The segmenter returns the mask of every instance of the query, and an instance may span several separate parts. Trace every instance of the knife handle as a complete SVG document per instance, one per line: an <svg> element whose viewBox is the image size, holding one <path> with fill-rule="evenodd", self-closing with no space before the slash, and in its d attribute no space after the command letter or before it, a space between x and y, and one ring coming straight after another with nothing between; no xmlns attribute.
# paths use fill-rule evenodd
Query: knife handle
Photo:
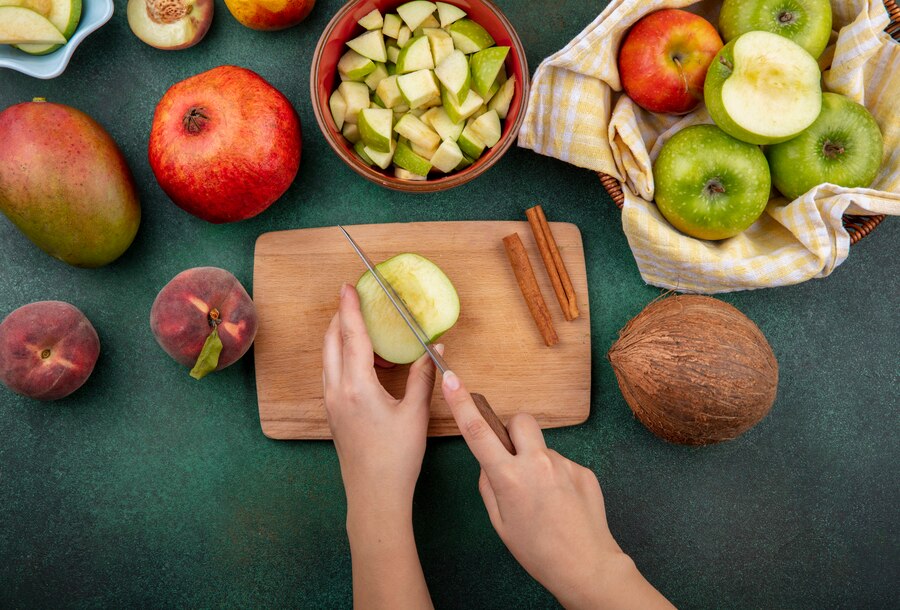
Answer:
<svg viewBox="0 0 900 610"><path fill-rule="evenodd" d="M503 445L512 455L516 455L516 451L506 428L483 395L476 393L471 393L471 396L477 408L482 416L500 440Z"/></svg>

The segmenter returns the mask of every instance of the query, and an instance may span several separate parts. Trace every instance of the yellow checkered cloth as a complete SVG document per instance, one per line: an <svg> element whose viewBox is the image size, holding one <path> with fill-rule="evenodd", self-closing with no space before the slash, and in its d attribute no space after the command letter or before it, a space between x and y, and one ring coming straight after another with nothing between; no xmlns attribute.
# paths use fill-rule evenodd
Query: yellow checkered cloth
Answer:
<svg viewBox="0 0 900 610"><path fill-rule="evenodd" d="M723 241L701 241L678 232L661 215L653 202L654 185L651 167L664 141L688 125L712 122L704 107L684 116L657 115L637 107L621 90L616 60L619 44L630 26L646 14L662 8L685 8L717 23L720 0L613 0L599 17L562 50L544 60L536 70L518 145L588 169L609 174L621 180L625 197L622 224L644 281L650 284L688 292L711 293L787 285L829 275L849 254L850 238L841 221L842 214L900 214L900 46L883 31L890 21L882 0L832 0L835 33L820 62L831 60L831 67L823 73L825 90L843 94L869 108L884 135L884 156L880 172L870 189L820 185L793 202L773 197L761 218L744 233Z"/></svg>

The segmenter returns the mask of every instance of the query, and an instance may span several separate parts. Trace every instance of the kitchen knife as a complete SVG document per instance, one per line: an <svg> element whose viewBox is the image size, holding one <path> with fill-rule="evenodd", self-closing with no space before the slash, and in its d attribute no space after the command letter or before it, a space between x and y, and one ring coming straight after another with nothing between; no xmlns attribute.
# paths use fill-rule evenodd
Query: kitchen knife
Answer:
<svg viewBox="0 0 900 610"><path fill-rule="evenodd" d="M396 292L389 282L378 270L369 258L343 227L338 225L343 234L350 243L367 268L419 342L430 356L436 367L442 374L450 370L446 362L438 351L434 347L429 338L401 298ZM482 416L498 437L503 445L511 454L515 455L515 450L506 428L483 395L476 393L471 393L472 399Z"/></svg>

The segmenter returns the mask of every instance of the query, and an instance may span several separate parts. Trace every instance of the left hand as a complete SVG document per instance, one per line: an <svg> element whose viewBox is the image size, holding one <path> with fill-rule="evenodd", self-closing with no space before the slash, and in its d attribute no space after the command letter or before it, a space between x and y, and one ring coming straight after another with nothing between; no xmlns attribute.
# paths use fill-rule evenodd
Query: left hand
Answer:
<svg viewBox="0 0 900 610"><path fill-rule="evenodd" d="M339 311L333 318L325 335L323 351L323 376L325 407L338 455L347 496L349 519L357 509L386 516L411 514L413 494L425 451L430 402L435 378L435 369L427 353L411 366L404 399L397 400L387 392L379 382L374 367L374 353L360 309L359 297L354 287L345 284L342 288Z"/></svg>

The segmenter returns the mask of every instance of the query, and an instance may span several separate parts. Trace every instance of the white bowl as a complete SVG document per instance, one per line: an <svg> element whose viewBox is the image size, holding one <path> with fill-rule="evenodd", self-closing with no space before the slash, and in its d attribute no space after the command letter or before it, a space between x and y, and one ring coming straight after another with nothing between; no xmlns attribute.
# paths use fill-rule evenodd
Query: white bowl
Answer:
<svg viewBox="0 0 900 610"><path fill-rule="evenodd" d="M89 34L98 29L108 21L113 14L113 0L83 0L81 20L75 32L65 45L53 52L43 56L31 55L8 45L0 45L0 68L10 68L36 78L47 79L54 78L60 75L65 69L76 48Z"/></svg>

